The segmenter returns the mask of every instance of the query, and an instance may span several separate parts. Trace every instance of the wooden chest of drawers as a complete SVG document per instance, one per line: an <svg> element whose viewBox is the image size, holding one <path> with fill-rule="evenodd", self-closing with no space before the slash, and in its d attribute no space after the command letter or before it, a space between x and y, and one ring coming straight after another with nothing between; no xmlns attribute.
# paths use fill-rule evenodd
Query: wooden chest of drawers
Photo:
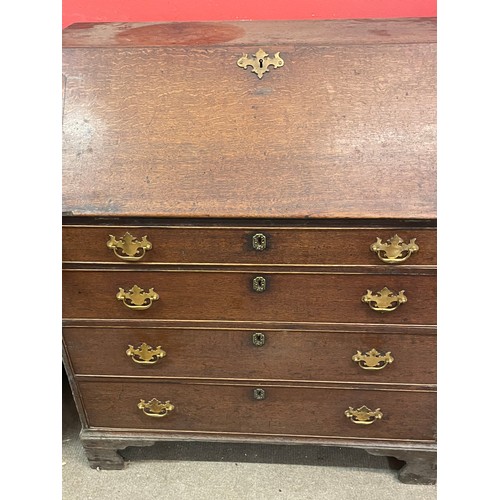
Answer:
<svg viewBox="0 0 500 500"><path fill-rule="evenodd" d="M395 456L408 463L400 472L402 482L435 482L436 306L435 133L435 24L433 20L270 22L75 25L64 31L63 314L64 360L82 422L81 438L92 467L123 468L119 449L167 440L213 440L300 443L362 447L373 453Z"/></svg>

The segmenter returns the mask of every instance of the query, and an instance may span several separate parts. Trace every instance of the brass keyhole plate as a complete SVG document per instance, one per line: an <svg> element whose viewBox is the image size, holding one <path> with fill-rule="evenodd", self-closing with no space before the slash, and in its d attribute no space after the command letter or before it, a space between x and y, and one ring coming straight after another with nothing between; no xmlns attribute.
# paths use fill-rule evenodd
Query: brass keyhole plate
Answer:
<svg viewBox="0 0 500 500"><path fill-rule="evenodd" d="M258 276L253 279L252 283L252 287L255 292L260 293L264 292L266 289L267 283L266 278L259 276Z"/></svg>

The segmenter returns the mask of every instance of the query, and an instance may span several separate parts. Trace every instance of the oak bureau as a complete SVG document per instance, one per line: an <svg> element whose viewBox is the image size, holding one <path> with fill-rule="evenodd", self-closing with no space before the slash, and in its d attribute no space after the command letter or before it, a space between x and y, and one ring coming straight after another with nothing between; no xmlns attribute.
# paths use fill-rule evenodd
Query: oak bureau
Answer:
<svg viewBox="0 0 500 500"><path fill-rule="evenodd" d="M431 484L436 481L436 24L435 19L398 19L390 20L76 24L63 31L63 358L82 423L81 439L91 466L118 470L125 464L119 450L163 441L194 440L352 446L407 462L398 475L403 482Z"/></svg>

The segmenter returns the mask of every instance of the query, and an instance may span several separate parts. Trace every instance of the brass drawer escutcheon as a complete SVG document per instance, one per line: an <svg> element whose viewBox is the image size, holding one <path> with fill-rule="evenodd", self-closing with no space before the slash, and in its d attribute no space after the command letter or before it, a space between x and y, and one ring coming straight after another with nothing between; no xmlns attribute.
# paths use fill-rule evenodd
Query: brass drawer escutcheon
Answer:
<svg viewBox="0 0 500 500"><path fill-rule="evenodd" d="M254 399L259 400L264 400L266 396L266 393L264 389L260 388L255 388L253 391L253 395Z"/></svg>
<svg viewBox="0 0 500 500"><path fill-rule="evenodd" d="M259 347L264 345L266 340L265 335L264 333L257 332L252 334L252 342L255 346Z"/></svg>
<svg viewBox="0 0 500 500"><path fill-rule="evenodd" d="M135 348L130 344L126 352L127 356L131 357L133 361L139 364L151 365L157 363L161 358L165 357L166 353L161 347L162 346L157 346L155 349L147 344L143 343L137 348Z"/></svg>
<svg viewBox="0 0 500 500"><path fill-rule="evenodd" d="M404 289L398 293L393 292L386 287L385 286L382 290L373 294L371 290L367 290L367 293L361 298L362 302L367 303L372 310L380 312L389 312L393 311L399 307L399 305L407 302L407 298L404 294Z"/></svg>
<svg viewBox="0 0 500 500"><path fill-rule="evenodd" d="M377 237L377 241L370 246L370 250L376 253L380 260L389 264L396 264L404 262L414 253L415 253L419 250L419 246L415 242L416 238L412 238L408 244L404 243L404 240L396 234L385 243L382 243L381 239Z"/></svg>
<svg viewBox="0 0 500 500"><path fill-rule="evenodd" d="M252 279L252 287L255 292L261 293L265 291L266 289L267 283L266 278L265 278L261 276L258 276Z"/></svg>
<svg viewBox="0 0 500 500"><path fill-rule="evenodd" d="M348 407L350 408L343 413L354 423L361 425L368 425L372 424L377 420L382 418L383 414L378 407L374 412L364 405L356 410L352 407Z"/></svg>
<svg viewBox="0 0 500 500"><path fill-rule="evenodd" d="M266 249L267 247L267 236L261 233L258 233L252 236L252 248L258 251L262 251Z"/></svg>
<svg viewBox="0 0 500 500"><path fill-rule="evenodd" d="M175 406L168 401L162 403L155 398L154 398L147 403L142 398L137 406L146 415L150 417L155 417L157 418L164 417L174 410Z"/></svg>
<svg viewBox="0 0 500 500"><path fill-rule="evenodd" d="M138 310L143 310L147 309L151 307L152 303L160 298L158 294L154 290L154 288L150 288L148 292L145 292L143 289L136 285L135 285L126 293L123 288L119 288L119 292L117 293L116 298L120 301L122 301L124 305L131 309Z"/></svg>
<svg viewBox="0 0 500 500"><path fill-rule="evenodd" d="M371 350L363 354L358 350L356 354L352 356L352 360L357 363L362 369L369 370L381 370L394 361L390 351L384 354L379 353L376 349L371 349Z"/></svg>
<svg viewBox="0 0 500 500"><path fill-rule="evenodd" d="M257 74L258 78L261 79L265 73L269 71L269 66L273 66L274 68L278 68L284 66L284 61L280 56L280 52L275 53L273 57L269 57L267 53L261 49L260 49L254 54L254 58L249 58L248 54L244 54L237 62L237 65L245 70L249 65L253 68L252 72Z"/></svg>
<svg viewBox="0 0 500 500"><path fill-rule="evenodd" d="M143 236L141 240L139 240L126 231L123 237L117 240L114 235L109 235L109 239L107 243L107 247L113 250L114 254L119 258L126 261L138 261L142 259L147 251L152 249L152 244L148 241L147 236Z"/></svg>

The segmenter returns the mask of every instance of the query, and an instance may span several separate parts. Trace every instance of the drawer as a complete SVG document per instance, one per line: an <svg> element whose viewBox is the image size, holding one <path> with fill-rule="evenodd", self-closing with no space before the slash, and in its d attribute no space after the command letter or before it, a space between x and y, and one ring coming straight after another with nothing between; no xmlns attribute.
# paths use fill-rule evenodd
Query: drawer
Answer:
<svg viewBox="0 0 500 500"><path fill-rule="evenodd" d="M389 333L346 333L307 331L265 330L253 331L249 330L138 328L121 328L113 327L97 329L74 327L68 327L63 330L65 342L75 375L157 376L176 378L265 379L331 381L375 383L436 384L436 335ZM141 356L139 348L143 343L149 346ZM359 350L362 356L358 362L352 360ZM374 348L379 354L366 355Z"/></svg>
<svg viewBox="0 0 500 500"><path fill-rule="evenodd" d="M379 229L280 228L270 227L241 228L207 227L130 227L120 226L90 227L64 226L63 231L63 262L81 262L110 263L127 265L152 263L157 264L231 264L282 265L390 265L383 246L379 253L383 260L370 247L379 237L383 245L396 235L403 239L402 243L394 243L390 250L390 262L417 265L436 265L436 229L383 228ZM409 251L408 246L413 238L418 247L418 252ZM127 233L131 234L126 247L123 236ZM139 260L127 260L131 257ZM110 247L106 245L111 240Z"/></svg>
<svg viewBox="0 0 500 500"><path fill-rule="evenodd" d="M435 440L435 392L423 392L363 390L261 385L197 384L154 382L116 382L82 381L79 385L90 427L174 431L210 432L239 434L320 436L369 439ZM373 411L380 409L383 417L366 426L354 423L344 414L349 408L357 410L363 406ZM143 413L150 410L137 408L140 401L148 403L154 398L163 403L169 401L175 408L164 417L154 418ZM264 399L255 399L254 389L264 390Z"/></svg>
<svg viewBox="0 0 500 500"><path fill-rule="evenodd" d="M258 274L254 272L184 271L159 271L65 270L63 274L63 318L125 319L144 320L152 319L175 320L300 322L427 324L436 324L436 276L418 275L309 273L275 272ZM391 312L374 311L360 299L370 290L374 293L380 291L385 287L396 293L403 291L407 301ZM116 298L121 287L124 294L137 292L137 302L149 302L150 308L143 310L131 309ZM140 293L139 288L146 294L153 287L152 296L159 299L154 302ZM260 292L254 291L253 286L261 291L265 282L265 290Z"/></svg>

